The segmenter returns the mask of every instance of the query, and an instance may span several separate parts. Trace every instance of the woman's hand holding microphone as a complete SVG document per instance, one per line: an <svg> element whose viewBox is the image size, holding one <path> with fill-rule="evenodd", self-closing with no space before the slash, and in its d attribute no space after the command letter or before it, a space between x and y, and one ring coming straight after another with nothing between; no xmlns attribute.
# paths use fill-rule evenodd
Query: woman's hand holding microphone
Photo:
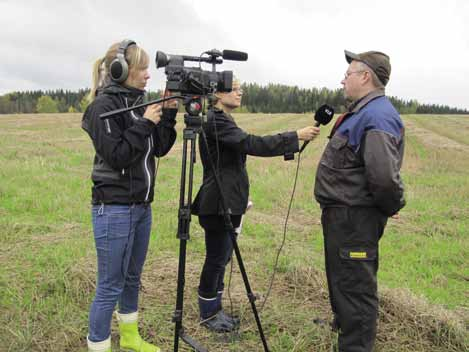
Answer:
<svg viewBox="0 0 469 352"><path fill-rule="evenodd" d="M320 133L320 131L319 127L312 126L308 126L303 128L296 131L298 136L298 139L302 141L310 141L317 137Z"/></svg>

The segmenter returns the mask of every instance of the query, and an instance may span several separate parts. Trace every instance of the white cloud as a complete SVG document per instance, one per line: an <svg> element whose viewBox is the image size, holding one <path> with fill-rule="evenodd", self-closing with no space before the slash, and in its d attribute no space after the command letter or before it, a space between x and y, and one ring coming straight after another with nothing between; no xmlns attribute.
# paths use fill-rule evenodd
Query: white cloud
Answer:
<svg viewBox="0 0 469 352"><path fill-rule="evenodd" d="M67 2L55 0L41 1L0 1L0 20L2 24L2 37L0 75L0 94L13 90L69 88L76 89L89 86L92 62L104 53L112 43L126 37L134 39L154 57L156 50L177 54L198 55L203 51L214 48L241 50L249 53L249 62L226 62L218 69L223 70L233 69L242 81L265 83L273 82L310 87L338 88L347 65L342 54L344 49L359 52L370 50L380 50L390 54L393 70L387 93L406 99L414 98L424 103L436 103L469 108L469 94L465 88L465 77L469 77L469 27L468 23L469 3L464 0L430 0L423 2L396 0L392 2L367 0L356 3L343 0L330 0L326 2L302 1L265 1L245 0L216 2L205 0L142 1L135 3L119 0ZM164 82L163 70L156 71L153 65L150 89L160 88Z"/></svg>

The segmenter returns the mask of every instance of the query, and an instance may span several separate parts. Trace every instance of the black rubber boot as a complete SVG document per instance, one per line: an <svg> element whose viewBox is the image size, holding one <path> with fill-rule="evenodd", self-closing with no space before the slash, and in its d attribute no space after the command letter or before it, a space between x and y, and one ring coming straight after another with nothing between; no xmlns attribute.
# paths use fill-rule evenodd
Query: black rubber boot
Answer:
<svg viewBox="0 0 469 352"><path fill-rule="evenodd" d="M221 333L230 332L236 330L236 328L234 324L226 319L217 309L217 298L209 299L204 298L199 295L198 303L199 301L200 317L200 324L207 328L209 330L214 332Z"/></svg>
<svg viewBox="0 0 469 352"><path fill-rule="evenodd" d="M241 326L240 325L240 321L239 317L235 316L231 316L231 315L226 313L223 309L222 305L222 301L223 291L219 291L217 294L217 309L220 315L222 315L224 319L225 319L229 322L230 322L237 327Z"/></svg>

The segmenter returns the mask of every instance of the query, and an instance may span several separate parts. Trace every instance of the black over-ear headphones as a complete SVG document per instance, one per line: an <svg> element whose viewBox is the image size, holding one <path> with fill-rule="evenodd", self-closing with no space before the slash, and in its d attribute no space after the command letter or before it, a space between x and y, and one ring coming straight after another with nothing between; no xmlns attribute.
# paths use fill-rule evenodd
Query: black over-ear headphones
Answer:
<svg viewBox="0 0 469 352"><path fill-rule="evenodd" d="M129 70L128 64L125 58L125 54L127 49L130 45L136 45L136 42L132 40L126 39L121 42L117 51L116 58L111 62L110 67L110 71L109 73L112 80L118 83L122 83L126 80L128 76Z"/></svg>

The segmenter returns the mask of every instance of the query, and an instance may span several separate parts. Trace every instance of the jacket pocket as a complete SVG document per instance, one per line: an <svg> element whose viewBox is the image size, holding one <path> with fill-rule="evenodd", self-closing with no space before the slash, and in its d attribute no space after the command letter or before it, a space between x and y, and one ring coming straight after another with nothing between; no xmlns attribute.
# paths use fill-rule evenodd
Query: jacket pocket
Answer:
<svg viewBox="0 0 469 352"><path fill-rule="evenodd" d="M377 271L377 248L357 247L341 247L339 250L339 255L341 264L340 275L340 280L339 284L343 291L350 292L364 293L367 292L371 293L376 291L377 287L376 273Z"/></svg>
<svg viewBox="0 0 469 352"><path fill-rule="evenodd" d="M347 138L339 135L335 135L330 141L326 148L321 162L325 164L326 166L338 169L344 168L346 147L348 142Z"/></svg>
<svg viewBox="0 0 469 352"><path fill-rule="evenodd" d="M94 163L92 173L92 180L94 181L109 180L119 180L120 176L120 172L119 171L112 168L104 159L99 156L97 156L97 161Z"/></svg>

